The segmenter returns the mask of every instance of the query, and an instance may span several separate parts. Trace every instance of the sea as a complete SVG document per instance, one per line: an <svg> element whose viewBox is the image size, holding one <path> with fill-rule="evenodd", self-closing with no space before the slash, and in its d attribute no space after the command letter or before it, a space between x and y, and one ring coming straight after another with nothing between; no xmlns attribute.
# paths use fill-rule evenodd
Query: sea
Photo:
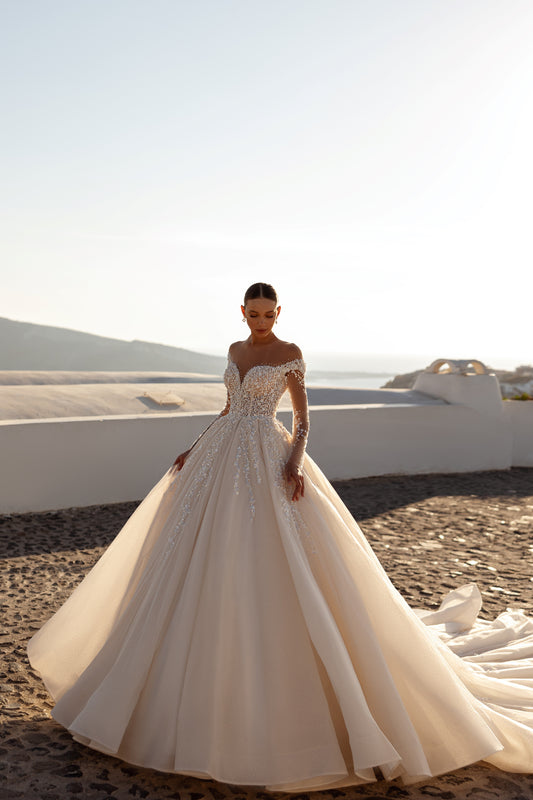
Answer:
<svg viewBox="0 0 533 800"><path fill-rule="evenodd" d="M324 387L374 389L381 388L396 375L423 369L434 360L431 356L417 355L407 355L403 356L380 354L312 353L305 353L307 367L306 380L307 386Z"/></svg>
<svg viewBox="0 0 533 800"><path fill-rule="evenodd" d="M395 376L425 369L439 357L434 354L372 354L360 353L354 354L336 353L306 353L307 372L306 381L309 386L332 386L340 388L354 387L368 389L382 388L387 381ZM517 358L505 357L489 357L479 359L490 368L501 369L513 369L520 363L526 363ZM465 356L451 353L444 356L452 358L464 358Z"/></svg>

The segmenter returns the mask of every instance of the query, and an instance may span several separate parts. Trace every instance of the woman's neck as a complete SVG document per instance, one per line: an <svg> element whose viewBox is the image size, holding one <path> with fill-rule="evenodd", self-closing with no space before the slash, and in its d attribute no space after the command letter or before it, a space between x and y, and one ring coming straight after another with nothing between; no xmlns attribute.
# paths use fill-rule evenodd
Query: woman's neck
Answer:
<svg viewBox="0 0 533 800"><path fill-rule="evenodd" d="M270 338L265 338L259 337L256 339L252 333L248 340L248 345L254 348L260 348L267 347L273 344L278 341L276 336L273 333Z"/></svg>

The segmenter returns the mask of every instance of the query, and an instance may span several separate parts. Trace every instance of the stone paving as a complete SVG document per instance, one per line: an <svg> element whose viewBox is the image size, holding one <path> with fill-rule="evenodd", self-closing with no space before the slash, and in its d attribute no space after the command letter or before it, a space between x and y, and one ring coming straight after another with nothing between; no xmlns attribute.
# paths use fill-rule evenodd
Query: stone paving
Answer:
<svg viewBox="0 0 533 800"><path fill-rule="evenodd" d="M138 768L79 745L50 716L51 703L44 687L27 662L25 647L27 640L64 601L118 532L137 504L122 504L0 517L0 574L2 622L0 629L0 799L5 800L99 800L103 798L161 800L242 800L284 798L290 796ZM533 614L533 587L531 568L533 545L533 468L460 475L397 476L338 482L335 486L361 526L398 589L414 607L438 606L440 595L463 583L476 581L483 594L482 616L492 617L510 605L523 607ZM361 787L291 795L300 799L324 800L405 798L409 800L531 800L533 796L533 775L513 775L481 763L441 777L411 786L381 781Z"/></svg>

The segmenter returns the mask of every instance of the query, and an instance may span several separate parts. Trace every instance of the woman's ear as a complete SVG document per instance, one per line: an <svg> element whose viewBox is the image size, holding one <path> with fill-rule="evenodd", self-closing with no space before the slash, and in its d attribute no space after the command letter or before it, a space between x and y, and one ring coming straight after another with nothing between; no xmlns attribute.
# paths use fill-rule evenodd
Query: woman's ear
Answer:
<svg viewBox="0 0 533 800"><path fill-rule="evenodd" d="M241 305L241 311L244 318L245 316L245 309L244 305Z"/></svg>

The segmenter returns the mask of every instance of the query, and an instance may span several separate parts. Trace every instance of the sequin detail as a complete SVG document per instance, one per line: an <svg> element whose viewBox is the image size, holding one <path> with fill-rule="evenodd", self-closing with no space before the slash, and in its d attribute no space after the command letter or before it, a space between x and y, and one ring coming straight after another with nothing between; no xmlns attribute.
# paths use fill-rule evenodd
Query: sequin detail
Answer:
<svg viewBox="0 0 533 800"><path fill-rule="evenodd" d="M195 501L199 496L201 490L210 474L216 459L231 432L229 427L221 423L226 417L218 417L208 428L211 432L208 438L199 437L196 446L203 448L202 457L198 465L195 464L191 482L180 505L180 512L176 523L169 537L164 554L165 560L174 547L189 517ZM182 469L174 479L174 483L179 485L182 480L189 477L189 471L192 465L186 462ZM203 439L201 445L199 439Z"/></svg>
<svg viewBox="0 0 533 800"><path fill-rule="evenodd" d="M256 516L256 501L254 487L261 483L261 463L267 461L280 494L283 514L292 524L307 548L309 544L300 515L291 499L292 490L284 478L283 471L289 457L297 464L302 463L308 432L307 402L300 408L293 405L293 430L292 437L275 415L282 396L289 386L289 376L293 376L299 386L305 390L304 378L305 364L301 358L277 365L255 365L248 370L242 380L237 365L228 357L228 364L224 374L230 405L228 413L216 419L196 442L193 450L194 458L189 457L175 480L179 486L180 480L187 480L187 490L180 506L180 514L166 546L165 559L173 550L202 491L227 444L236 436L236 451L233 486L237 495L244 486L248 497L251 520Z"/></svg>
<svg viewBox="0 0 533 800"><path fill-rule="evenodd" d="M305 365L302 359L297 359L278 365L257 365L250 367L241 381L240 374L237 366L229 357L228 365L224 374L224 382L228 390L231 403L229 414L238 414L242 416L274 416L282 396L287 388L287 374L294 374L304 386Z"/></svg>

